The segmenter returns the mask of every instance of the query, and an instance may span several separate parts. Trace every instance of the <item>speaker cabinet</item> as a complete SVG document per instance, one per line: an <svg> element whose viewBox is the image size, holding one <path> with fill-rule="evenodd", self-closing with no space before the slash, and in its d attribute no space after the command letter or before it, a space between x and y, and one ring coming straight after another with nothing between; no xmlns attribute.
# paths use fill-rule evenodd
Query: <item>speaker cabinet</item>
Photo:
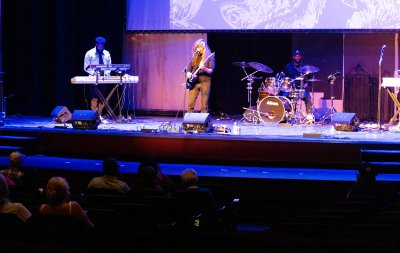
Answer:
<svg viewBox="0 0 400 253"><path fill-rule="evenodd" d="M356 113L343 113L339 112L334 114L332 118L331 123L334 124L334 128L338 131L357 131L358 127L360 123L359 119L356 117Z"/></svg>
<svg viewBox="0 0 400 253"><path fill-rule="evenodd" d="M184 131L189 132L197 132L201 133L208 132L212 129L211 117L209 113L185 113L182 126Z"/></svg>
<svg viewBox="0 0 400 253"><path fill-rule="evenodd" d="M71 113L66 106L57 106L52 110L51 115L53 118L53 120L59 123L65 123L71 120L72 115Z"/></svg>
<svg viewBox="0 0 400 253"><path fill-rule="evenodd" d="M101 121L99 116L98 111L90 110L74 110L71 120L73 128L78 129L88 129L92 130L97 129L97 128Z"/></svg>

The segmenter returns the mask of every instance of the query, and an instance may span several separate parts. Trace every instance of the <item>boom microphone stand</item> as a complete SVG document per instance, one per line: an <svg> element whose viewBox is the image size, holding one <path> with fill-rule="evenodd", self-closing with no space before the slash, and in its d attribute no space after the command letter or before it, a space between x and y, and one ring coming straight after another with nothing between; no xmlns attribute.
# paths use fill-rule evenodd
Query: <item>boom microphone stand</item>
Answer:
<svg viewBox="0 0 400 253"><path fill-rule="evenodd" d="M383 58L384 50L386 47L386 45L383 45L381 49L381 53L379 61L378 74L378 99L377 116L377 129L380 130L381 128L381 84L382 80L381 76L382 76L381 70L381 66Z"/></svg>

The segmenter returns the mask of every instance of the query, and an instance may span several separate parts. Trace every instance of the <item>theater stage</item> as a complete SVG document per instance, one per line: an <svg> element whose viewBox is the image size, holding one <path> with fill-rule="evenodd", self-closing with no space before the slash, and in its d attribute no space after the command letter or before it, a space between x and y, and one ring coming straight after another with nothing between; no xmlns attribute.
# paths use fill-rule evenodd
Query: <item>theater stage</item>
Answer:
<svg viewBox="0 0 400 253"><path fill-rule="evenodd" d="M114 156L121 160L128 161L137 161L143 157L152 156L156 158L161 162L176 163L253 166L296 167L324 167L336 169L358 169L360 162L360 150L364 149L395 150L399 149L400 139L400 132L397 127L393 127L388 131L378 131L374 129L364 128L354 132L338 131L330 124L293 124L261 123L255 124L244 122L239 123L240 130L238 134L234 134L229 130L233 128L233 123L241 118L241 115L222 118L211 117L211 123L215 130L225 129L226 133L219 133L212 131L207 133L187 132L182 130L183 117L151 117L147 116L133 117L131 121L122 123L101 123L96 130L86 130L74 129L70 123L64 124L55 123L51 117L14 116L6 118L5 124L0 130L2 136L33 136L38 138L37 152L47 156L101 159L105 156ZM6 140L2 139L4 144Z"/></svg>

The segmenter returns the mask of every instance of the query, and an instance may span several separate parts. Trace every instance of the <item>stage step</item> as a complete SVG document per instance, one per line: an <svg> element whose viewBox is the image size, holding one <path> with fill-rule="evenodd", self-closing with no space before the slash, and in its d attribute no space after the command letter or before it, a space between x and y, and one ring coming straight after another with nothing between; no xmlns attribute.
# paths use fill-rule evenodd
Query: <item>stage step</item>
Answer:
<svg viewBox="0 0 400 253"><path fill-rule="evenodd" d="M12 152L15 151L19 151L21 152L29 155L38 154L40 145L40 138L35 136L21 136L5 135L1 135L0 138L0 154L3 155L8 155Z"/></svg>
<svg viewBox="0 0 400 253"><path fill-rule="evenodd" d="M361 163L363 166L367 166L377 170L377 172L381 174L383 173L396 174L400 173L400 150L375 150L363 149L359 152L361 152Z"/></svg>

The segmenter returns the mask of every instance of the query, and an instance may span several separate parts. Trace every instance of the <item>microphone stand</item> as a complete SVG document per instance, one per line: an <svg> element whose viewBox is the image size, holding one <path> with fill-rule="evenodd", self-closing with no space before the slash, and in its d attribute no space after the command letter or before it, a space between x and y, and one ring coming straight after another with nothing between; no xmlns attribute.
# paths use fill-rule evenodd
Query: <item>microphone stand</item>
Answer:
<svg viewBox="0 0 400 253"><path fill-rule="evenodd" d="M387 46L385 45L384 45L381 50L380 61L379 59L378 70L378 98L377 115L377 130L379 131L381 128L381 85L382 81L381 79L382 73L381 66L383 58L384 48Z"/></svg>

